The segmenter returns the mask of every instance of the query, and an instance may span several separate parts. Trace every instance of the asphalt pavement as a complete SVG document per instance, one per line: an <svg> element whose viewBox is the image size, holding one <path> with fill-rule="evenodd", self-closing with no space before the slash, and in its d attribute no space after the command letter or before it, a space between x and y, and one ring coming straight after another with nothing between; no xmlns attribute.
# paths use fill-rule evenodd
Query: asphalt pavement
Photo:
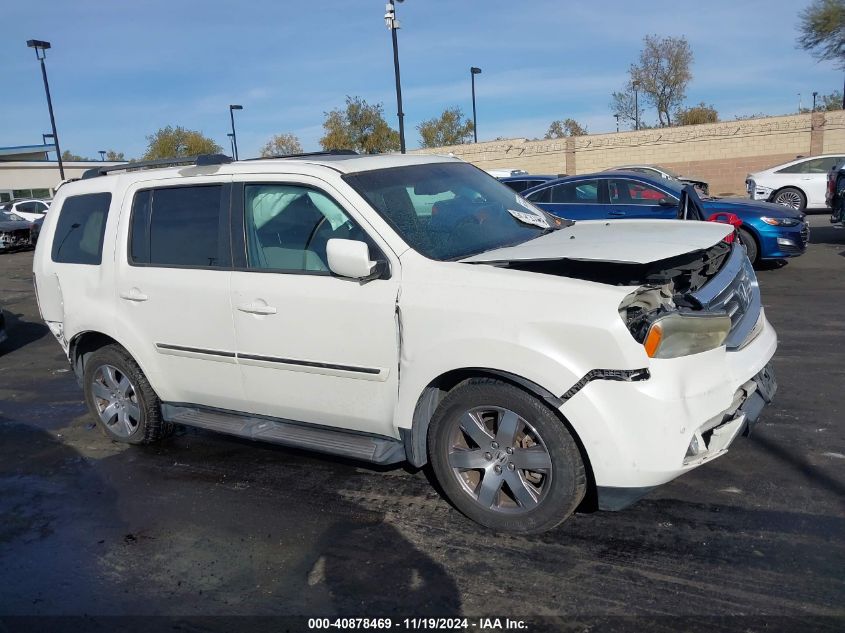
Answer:
<svg viewBox="0 0 845 633"><path fill-rule="evenodd" d="M812 245L803 257L758 271L765 308L781 339L774 363L780 390L749 439L738 441L725 456L655 491L623 512L580 513L547 535L525 537L493 534L465 519L430 486L427 472L403 467L381 468L185 428L158 445L131 448L109 442L94 425L60 347L39 319L31 278L32 252L0 254L0 303L6 311L10 339L0 346L0 615L356 615L361 616L494 615L581 618L708 616L822 617L817 625L834 630L845 621L845 249L845 230L833 229L824 215L812 216Z"/></svg>

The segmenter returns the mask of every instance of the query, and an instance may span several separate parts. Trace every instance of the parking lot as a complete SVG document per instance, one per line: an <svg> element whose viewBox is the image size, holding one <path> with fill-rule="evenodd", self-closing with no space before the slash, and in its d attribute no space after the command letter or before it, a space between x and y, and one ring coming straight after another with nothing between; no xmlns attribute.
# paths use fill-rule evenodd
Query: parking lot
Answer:
<svg viewBox="0 0 845 633"><path fill-rule="evenodd" d="M234 615L557 615L569 618L684 615L844 616L845 608L845 429L843 423L845 372L845 231L830 228L826 215L815 215L809 252L780 267L768 266L758 272L767 314L780 335L780 346L774 361L780 391L749 440L737 442L727 455L657 490L623 512L580 513L547 535L525 537L493 534L466 519L434 491L425 472L402 467L385 469L184 428L159 445L141 448L110 443L95 427L58 344L40 321L31 282L31 251L0 255L0 302L7 314L9 338L0 349L0 612L7 615ZM817 626L834 630L837 621L821 619Z"/></svg>

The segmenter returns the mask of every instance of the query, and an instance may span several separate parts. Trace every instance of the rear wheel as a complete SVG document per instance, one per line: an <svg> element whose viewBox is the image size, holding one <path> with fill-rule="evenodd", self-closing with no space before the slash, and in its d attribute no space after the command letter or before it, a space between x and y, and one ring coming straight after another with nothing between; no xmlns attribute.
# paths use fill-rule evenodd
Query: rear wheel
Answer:
<svg viewBox="0 0 845 633"><path fill-rule="evenodd" d="M757 243L753 235L748 230L741 228L738 230L740 241L745 249L748 257L753 265L757 262L759 255L759 251Z"/></svg>
<svg viewBox="0 0 845 633"><path fill-rule="evenodd" d="M791 187L786 187L777 193L772 200L775 203L783 205L801 211L805 210L806 204L806 197L799 189Z"/></svg>
<svg viewBox="0 0 845 633"><path fill-rule="evenodd" d="M497 530L525 533L546 531L568 518L582 500L586 490L586 475L578 447L566 427L546 405L533 396L510 384L490 379L473 379L464 382L451 391L439 406L429 428L428 445L429 455L436 477L452 503L463 513L480 524Z"/></svg>
<svg viewBox="0 0 845 633"><path fill-rule="evenodd" d="M83 380L86 402L98 425L112 441L135 444L152 443L170 433L171 425L161 419L160 401L134 359L121 346L109 345L97 350L86 360Z"/></svg>

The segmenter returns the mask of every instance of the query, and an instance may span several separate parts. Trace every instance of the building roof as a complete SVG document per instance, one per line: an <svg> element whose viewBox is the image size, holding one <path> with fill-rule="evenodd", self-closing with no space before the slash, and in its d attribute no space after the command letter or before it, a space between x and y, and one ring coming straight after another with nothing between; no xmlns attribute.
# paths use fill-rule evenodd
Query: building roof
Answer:
<svg viewBox="0 0 845 633"><path fill-rule="evenodd" d="M40 145L30 145L18 146L0 147L0 161L42 160L47 160L47 153L56 151L55 144L46 145L45 143Z"/></svg>

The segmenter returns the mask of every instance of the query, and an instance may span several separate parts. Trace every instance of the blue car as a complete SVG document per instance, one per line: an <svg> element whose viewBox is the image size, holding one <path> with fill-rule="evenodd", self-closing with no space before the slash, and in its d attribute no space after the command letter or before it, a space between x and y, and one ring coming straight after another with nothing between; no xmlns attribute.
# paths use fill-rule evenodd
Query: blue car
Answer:
<svg viewBox="0 0 845 633"><path fill-rule="evenodd" d="M678 217L678 204L685 184L666 179L659 179L633 172L615 171L567 177L547 182L522 192L523 197L556 216L576 220L619 219L674 219ZM700 201L706 218L718 213L734 213L742 222L739 232L751 261L775 260L798 256L805 252L809 238L809 228L803 213L782 205L739 198L725 198L705 197Z"/></svg>
<svg viewBox="0 0 845 633"><path fill-rule="evenodd" d="M552 175L530 175L526 174L524 175L510 176L497 178L498 180L513 190L519 193L542 184L565 176L565 174L561 174L556 176Z"/></svg>

